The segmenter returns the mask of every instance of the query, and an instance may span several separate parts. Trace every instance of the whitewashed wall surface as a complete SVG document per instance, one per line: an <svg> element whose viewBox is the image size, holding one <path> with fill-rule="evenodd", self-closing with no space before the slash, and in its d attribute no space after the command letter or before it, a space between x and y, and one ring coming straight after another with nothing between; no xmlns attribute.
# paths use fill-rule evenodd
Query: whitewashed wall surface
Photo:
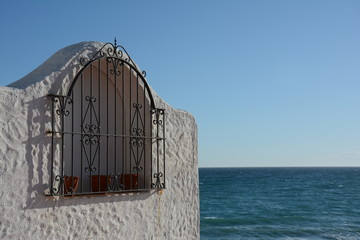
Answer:
<svg viewBox="0 0 360 240"><path fill-rule="evenodd" d="M49 173L51 145L51 138L46 134L51 122L50 108L51 104L48 94L65 94L74 78L81 68L79 61L81 57L90 57L105 44L97 42L81 42L60 50L39 67L23 78L5 87L0 87L0 239L165 239L199 239L199 210L197 138L197 127L194 118L187 112L175 109L168 105L152 90L156 107L166 109L166 189L162 191L152 191L125 194L75 197L71 198L45 196L44 191L49 188Z"/></svg>

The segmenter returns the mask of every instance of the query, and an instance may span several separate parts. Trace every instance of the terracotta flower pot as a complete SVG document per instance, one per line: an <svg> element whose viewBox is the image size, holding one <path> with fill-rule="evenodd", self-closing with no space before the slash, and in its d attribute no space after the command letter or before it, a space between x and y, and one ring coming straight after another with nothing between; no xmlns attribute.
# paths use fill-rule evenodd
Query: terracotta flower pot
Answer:
<svg viewBox="0 0 360 240"><path fill-rule="evenodd" d="M76 192L78 185L79 177L65 176L64 177L64 194L74 194Z"/></svg>
<svg viewBox="0 0 360 240"><path fill-rule="evenodd" d="M124 190L130 190L137 189L138 187L138 175L136 174L121 174L120 179L120 184L122 184Z"/></svg>
<svg viewBox="0 0 360 240"><path fill-rule="evenodd" d="M91 175L92 181L91 185L92 187L92 192L103 192L107 191L107 187L110 183L110 176L106 175L93 175L92 177ZM99 183L99 179L100 177L100 181Z"/></svg>

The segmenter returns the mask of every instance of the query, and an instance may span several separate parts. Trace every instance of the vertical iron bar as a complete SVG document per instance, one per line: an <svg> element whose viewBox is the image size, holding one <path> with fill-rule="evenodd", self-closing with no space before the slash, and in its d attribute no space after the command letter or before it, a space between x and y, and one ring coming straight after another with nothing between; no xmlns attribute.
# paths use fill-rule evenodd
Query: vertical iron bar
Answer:
<svg viewBox="0 0 360 240"><path fill-rule="evenodd" d="M54 130L55 132L54 125L54 112L55 114L54 107L54 96L51 96L51 100L52 104L51 103L52 108L51 121L51 165L50 182L50 191L51 195L54 195L54 191L53 190L54 186L53 185L54 165Z"/></svg>
<svg viewBox="0 0 360 240"><path fill-rule="evenodd" d="M143 174L144 178L144 183L143 187L145 190L146 186L146 143L147 139L145 138L146 134L146 113L145 108L146 110L145 99L146 98L145 91L145 85L143 82L143 116L144 114L143 121L143 137L144 146L143 144L144 152L143 151L144 158L144 162L143 160L144 166L144 170ZM144 80L145 82L145 79Z"/></svg>
<svg viewBox="0 0 360 240"><path fill-rule="evenodd" d="M101 91L100 93L101 85L101 68L100 60L102 59L99 59L98 62L98 78L99 82L98 87L98 133L100 133L101 119L100 107L101 101ZM100 142L101 136L98 136L98 172L98 187L99 185L100 186L100 173L101 172L100 165L101 146L101 140ZM100 187L99 189L100 191Z"/></svg>
<svg viewBox="0 0 360 240"><path fill-rule="evenodd" d="M107 148L106 157L107 161L106 166L107 170L105 171L107 172L106 177L107 184L106 185L108 184L108 180L107 179L109 175L109 140L109 93L108 95L109 89L109 75L108 62L108 58L106 58L106 67L107 71L106 75L107 81L107 88L106 92L107 100L106 104L107 106L107 122L106 126L107 138L106 136L107 142Z"/></svg>
<svg viewBox="0 0 360 240"><path fill-rule="evenodd" d="M125 77L124 66L124 62L122 62L122 100L123 98L122 105L122 135L126 135L125 132ZM126 147L125 143L125 139L126 138L122 137L122 175L120 176L122 179L122 183L124 186L124 177L125 171L124 173L125 167L125 151Z"/></svg>
<svg viewBox="0 0 360 240"><path fill-rule="evenodd" d="M131 130L132 124L132 118L131 111L132 103L131 105L132 99L131 100L132 94L131 95L132 88L132 82L131 84L132 76L132 68L130 65L129 70L129 79L130 87L129 91L130 95L129 110L129 115L130 133L130 146L129 157L129 161L130 173L129 171L130 177L130 189L132 185L132 179L131 175L132 173L131 169L132 149L132 128Z"/></svg>
<svg viewBox="0 0 360 240"><path fill-rule="evenodd" d="M81 115L81 122L80 124L81 132L83 132L83 73L81 73L80 78L80 97L81 97L80 101L80 105L81 111L80 109ZM80 135L80 156L81 160L80 167L80 172L81 188L81 192L83 192L83 135Z"/></svg>
<svg viewBox="0 0 360 240"><path fill-rule="evenodd" d="M117 132L117 126L116 128L117 122L117 106L116 102L117 88L117 80L116 76L117 60L116 58L112 59L114 60L113 64L114 70L114 102L115 100L114 107L114 111L115 115L114 120L114 130L115 136L114 143L115 147L114 145L115 152L114 157L114 163L115 167L114 172L115 176L117 173L117 136L116 138ZM115 185L116 187L116 184Z"/></svg>
<svg viewBox="0 0 360 240"><path fill-rule="evenodd" d="M165 168L166 170L165 165L166 164L165 157L166 150L165 148L166 144L165 139L165 111L164 109L162 110L163 116L163 134L162 138L163 136L162 142L163 140L163 174L164 188L166 188L166 179Z"/></svg>
<svg viewBox="0 0 360 240"><path fill-rule="evenodd" d="M158 180L160 180L160 176L159 174L160 169L159 164L160 160L159 151L159 120L160 110L158 109L156 109L157 126L156 142L157 148L157 176ZM160 187L158 186L157 186L158 188Z"/></svg>
<svg viewBox="0 0 360 240"><path fill-rule="evenodd" d="M64 158L64 112L62 112L61 113L61 172L60 170L62 180L63 180L64 174L64 162L63 164ZM61 108L61 103L64 108L64 110L65 112L65 106L64 97L60 97L60 106ZM61 190L64 195L64 190L63 186Z"/></svg>
<svg viewBox="0 0 360 240"><path fill-rule="evenodd" d="M139 116L140 112L139 107L139 96L138 92L139 84L138 74L137 72L136 83L136 101L137 107L136 111L137 131L137 135L139 135ZM137 145L136 148L137 151L136 162L140 163L139 158L139 145ZM138 176L139 174L139 170L137 167L136 172ZM139 141L140 137L141 136L136 136L138 137L137 141ZM137 189L139 188L139 184L138 183Z"/></svg>
<svg viewBox="0 0 360 240"><path fill-rule="evenodd" d="M150 166L150 186L152 189L153 177L153 152L152 154L153 150L153 138L150 138L150 149L151 153ZM154 114L154 110L151 105L150 114L151 121L150 124L150 136L153 137L153 122Z"/></svg>
<svg viewBox="0 0 360 240"><path fill-rule="evenodd" d="M72 114L71 121L71 154L71 177L72 181L71 185L72 189L72 193L74 193L74 188L73 190L74 184L74 152L73 148L74 148L73 144L74 140L74 103L73 98L74 100L74 95L72 91L71 96L72 102L71 106L72 108L71 116Z"/></svg>
<svg viewBox="0 0 360 240"><path fill-rule="evenodd" d="M90 121L89 138L89 149L90 147L89 156L89 161L90 183L90 191L92 191L91 187L92 185L92 172L93 168L92 163L92 147L91 138L93 137L90 130L92 126L92 107L90 107ZM91 98L93 97L92 90L93 78L92 80L93 70L93 65L92 63L89 65L90 69L90 89L89 96L90 94L89 102L90 106L92 106L92 102L90 101L94 100Z"/></svg>

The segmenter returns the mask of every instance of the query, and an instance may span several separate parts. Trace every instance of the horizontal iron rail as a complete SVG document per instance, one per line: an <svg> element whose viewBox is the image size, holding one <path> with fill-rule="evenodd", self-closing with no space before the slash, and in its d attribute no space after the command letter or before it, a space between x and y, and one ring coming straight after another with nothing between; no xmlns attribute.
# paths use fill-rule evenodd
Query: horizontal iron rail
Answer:
<svg viewBox="0 0 360 240"><path fill-rule="evenodd" d="M47 97L64 97L69 98L69 96L65 95L49 94L47 94Z"/></svg>
<svg viewBox="0 0 360 240"><path fill-rule="evenodd" d="M115 137L132 138L152 139L162 140L166 140L166 138L158 137L152 137L140 136L122 135L118 135L104 134L92 133L78 132L56 131L52 131L50 130L46 132L49 134L72 134L83 135L100 136Z"/></svg>
<svg viewBox="0 0 360 240"><path fill-rule="evenodd" d="M68 197L85 196L89 196L104 195L108 195L125 194L129 193L146 192L156 191L160 190L165 189L167 188L148 188L146 189L135 189L118 191L114 191L88 192L73 193L57 195L53 195L49 193L50 194L45 194L45 196L59 196Z"/></svg>

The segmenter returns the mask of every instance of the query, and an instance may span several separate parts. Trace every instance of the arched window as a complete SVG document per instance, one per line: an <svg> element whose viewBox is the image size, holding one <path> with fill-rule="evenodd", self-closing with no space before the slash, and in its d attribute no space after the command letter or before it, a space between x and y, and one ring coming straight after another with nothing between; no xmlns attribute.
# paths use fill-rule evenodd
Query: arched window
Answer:
<svg viewBox="0 0 360 240"><path fill-rule="evenodd" d="M51 159L50 182L50 187L49 195L62 195L95 194L113 192L144 191L165 188L165 127L164 110L156 108L150 89L145 79L145 73L140 73L137 67L122 46L118 46L107 42L90 60L80 59L80 62L83 66L71 83L67 95L49 95L52 99Z"/></svg>

